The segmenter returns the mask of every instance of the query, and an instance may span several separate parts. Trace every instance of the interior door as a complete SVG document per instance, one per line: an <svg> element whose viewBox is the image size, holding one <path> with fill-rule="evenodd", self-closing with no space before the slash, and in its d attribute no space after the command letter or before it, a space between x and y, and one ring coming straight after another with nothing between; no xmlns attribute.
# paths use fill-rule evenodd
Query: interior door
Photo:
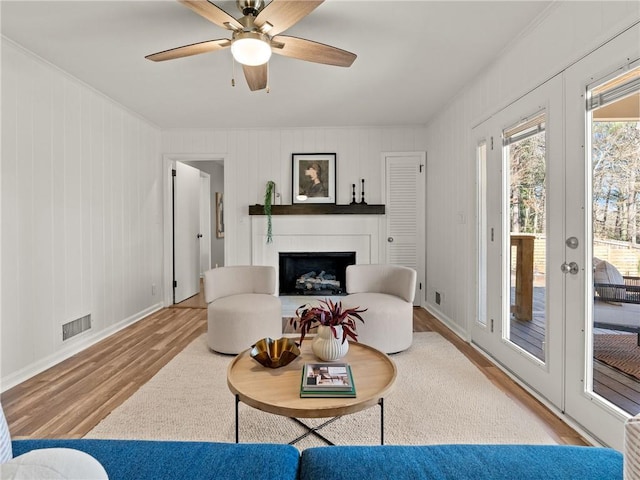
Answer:
<svg viewBox="0 0 640 480"><path fill-rule="evenodd" d="M509 106L473 130L477 145L479 225L478 304L480 310L471 330L472 340L534 389L560 408L563 401L563 274L560 267L563 262L564 228L564 177L562 79L558 76Z"/></svg>
<svg viewBox="0 0 640 480"><path fill-rule="evenodd" d="M426 167L426 154L422 152L405 152L401 153L384 153L386 191L386 242L385 255L387 263L409 267L415 269L417 273L416 292L414 300L414 305L420 305L424 296L422 288L425 284L424 256L425 220L424 213L425 209Z"/></svg>
<svg viewBox="0 0 640 480"><path fill-rule="evenodd" d="M180 162L176 162L175 174L173 179L174 247L174 303L179 303L184 300L199 293L200 255L199 251L200 241L200 170Z"/></svg>

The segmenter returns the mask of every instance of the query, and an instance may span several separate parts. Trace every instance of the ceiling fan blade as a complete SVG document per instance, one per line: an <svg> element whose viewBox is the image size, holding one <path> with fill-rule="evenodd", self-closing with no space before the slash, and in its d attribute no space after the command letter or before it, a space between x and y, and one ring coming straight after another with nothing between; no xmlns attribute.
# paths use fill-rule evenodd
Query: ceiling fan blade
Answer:
<svg viewBox="0 0 640 480"><path fill-rule="evenodd" d="M206 41L179 47L171 49L148 55L144 58L154 61L163 61L190 56L228 48L231 44L230 39L219 39L215 40Z"/></svg>
<svg viewBox="0 0 640 480"><path fill-rule="evenodd" d="M320 43L296 37L280 35L272 38L272 52L289 57L312 62L344 67L350 67L355 60L357 55L341 49Z"/></svg>
<svg viewBox="0 0 640 480"><path fill-rule="evenodd" d="M319 6L325 0L305 0L301 1L281 0L272 0L258 15L255 19L254 25L260 29L263 33L267 33L271 36L277 35L295 24Z"/></svg>
<svg viewBox="0 0 640 480"><path fill-rule="evenodd" d="M189 8L201 16L221 27L231 30L242 30L243 26L236 19L226 12L209 1L203 0L177 0L182 4Z"/></svg>
<svg viewBox="0 0 640 480"><path fill-rule="evenodd" d="M249 87L251 91L260 90L266 88L268 79L268 67L266 62L265 64L256 66L251 66L243 65L243 69L246 80Z"/></svg>

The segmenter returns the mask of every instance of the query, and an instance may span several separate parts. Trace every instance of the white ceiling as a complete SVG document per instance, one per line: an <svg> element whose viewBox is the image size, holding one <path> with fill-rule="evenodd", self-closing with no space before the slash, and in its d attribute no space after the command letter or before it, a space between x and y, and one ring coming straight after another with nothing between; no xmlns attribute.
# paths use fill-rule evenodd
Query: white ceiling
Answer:
<svg viewBox="0 0 640 480"><path fill-rule="evenodd" d="M76 77L162 128L211 128L321 126L360 126L424 124L459 92L461 88L482 71L550 5L551 1L368 1L328 0L300 22L283 33L332 45L356 53L358 57L350 68L321 65L275 55L270 62L270 91L249 92L241 68L236 65L236 87L231 87L232 63L229 50L157 63L146 60L144 55L187 44L218 38L230 38L229 32L209 22L175 1L3 1L1 5L1 24L2 34ZM213 1L235 17L241 16L233 1Z"/></svg>

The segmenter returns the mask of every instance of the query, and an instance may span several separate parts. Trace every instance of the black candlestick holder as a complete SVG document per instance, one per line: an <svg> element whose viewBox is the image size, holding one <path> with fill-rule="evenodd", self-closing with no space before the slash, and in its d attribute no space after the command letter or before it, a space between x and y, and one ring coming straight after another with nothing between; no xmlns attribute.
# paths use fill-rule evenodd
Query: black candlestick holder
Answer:
<svg viewBox="0 0 640 480"><path fill-rule="evenodd" d="M356 184L352 184L352 197L351 204L356 204Z"/></svg>
<svg viewBox="0 0 640 480"><path fill-rule="evenodd" d="M364 179L361 179L362 188L361 189L361 199L360 204L364 205L368 204L365 201L365 193L364 189L365 181Z"/></svg>

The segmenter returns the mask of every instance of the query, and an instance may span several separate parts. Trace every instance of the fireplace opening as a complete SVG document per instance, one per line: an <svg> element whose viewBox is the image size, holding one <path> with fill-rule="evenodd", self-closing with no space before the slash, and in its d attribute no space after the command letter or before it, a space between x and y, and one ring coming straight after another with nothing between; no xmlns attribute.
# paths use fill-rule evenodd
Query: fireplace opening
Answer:
<svg viewBox="0 0 640 480"><path fill-rule="evenodd" d="M346 266L356 264L356 252L279 252L279 295L346 295L345 283L346 277Z"/></svg>

